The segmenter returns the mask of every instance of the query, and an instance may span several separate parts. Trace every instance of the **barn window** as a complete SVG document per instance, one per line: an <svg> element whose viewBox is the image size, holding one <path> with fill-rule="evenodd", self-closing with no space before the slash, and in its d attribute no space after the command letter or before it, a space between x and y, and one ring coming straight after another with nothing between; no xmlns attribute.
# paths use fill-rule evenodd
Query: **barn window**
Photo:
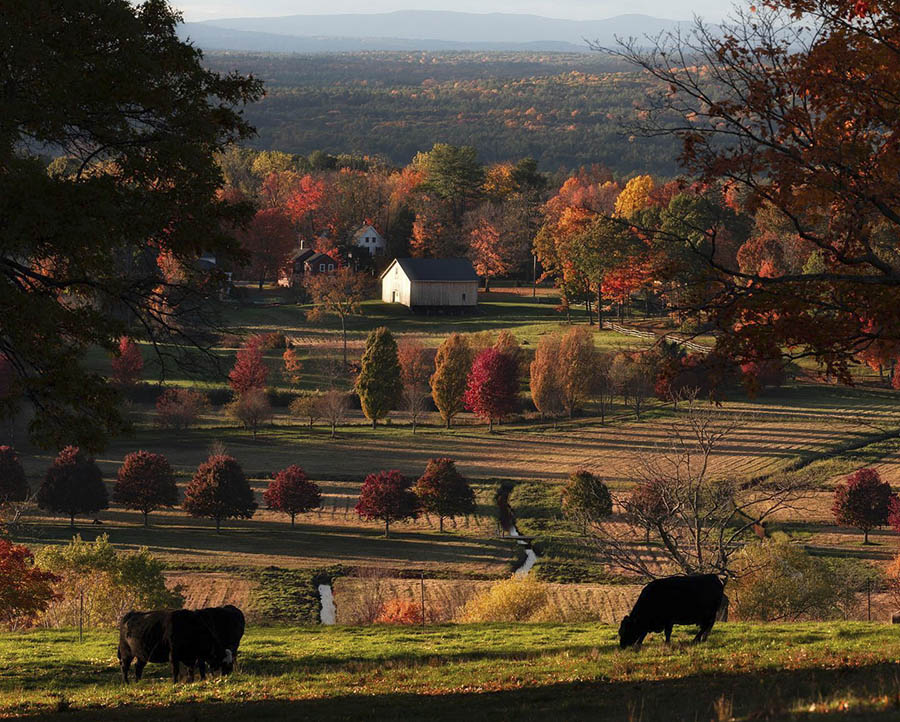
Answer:
<svg viewBox="0 0 900 722"><path fill-rule="evenodd" d="M327 266L323 263L321 263L320 266L320 272L325 271L326 267Z"/></svg>
<svg viewBox="0 0 900 722"><path fill-rule="evenodd" d="M462 300L465 301L466 299L466 294L464 291L462 294Z"/></svg>
<svg viewBox="0 0 900 722"><path fill-rule="evenodd" d="M334 269L334 264L329 263L328 266L328 270L330 271Z"/></svg>

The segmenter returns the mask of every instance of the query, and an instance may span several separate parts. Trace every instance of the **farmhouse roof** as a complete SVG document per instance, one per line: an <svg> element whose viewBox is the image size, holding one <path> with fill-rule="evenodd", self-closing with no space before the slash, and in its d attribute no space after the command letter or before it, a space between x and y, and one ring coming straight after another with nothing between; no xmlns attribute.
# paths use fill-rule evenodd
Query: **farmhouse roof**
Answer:
<svg viewBox="0 0 900 722"><path fill-rule="evenodd" d="M311 266L315 266L315 264L323 262L330 262L336 264L336 260L327 254L318 252L313 254L304 260L304 262L310 264Z"/></svg>
<svg viewBox="0 0 900 722"><path fill-rule="evenodd" d="M397 258L396 262L410 280L431 282L450 281L478 281L479 279L470 261L465 258L450 258L434 259L412 258ZM390 267L382 274L382 278L387 272Z"/></svg>
<svg viewBox="0 0 900 722"><path fill-rule="evenodd" d="M303 262L316 253L313 249L309 248L301 248L294 251L290 258L294 262Z"/></svg>
<svg viewBox="0 0 900 722"><path fill-rule="evenodd" d="M351 238L354 240L357 240L367 234L370 229L380 236L381 235L377 229L371 224L365 224L356 229L352 234Z"/></svg>

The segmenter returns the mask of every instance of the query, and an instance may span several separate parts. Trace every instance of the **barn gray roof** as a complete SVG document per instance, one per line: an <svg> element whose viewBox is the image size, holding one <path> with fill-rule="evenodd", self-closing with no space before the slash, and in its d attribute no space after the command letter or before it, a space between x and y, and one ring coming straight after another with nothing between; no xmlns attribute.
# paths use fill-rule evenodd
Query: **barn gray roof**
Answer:
<svg viewBox="0 0 900 722"><path fill-rule="evenodd" d="M479 279L470 261L464 258L425 259L421 258L399 258L395 260L410 280L423 281L478 281Z"/></svg>

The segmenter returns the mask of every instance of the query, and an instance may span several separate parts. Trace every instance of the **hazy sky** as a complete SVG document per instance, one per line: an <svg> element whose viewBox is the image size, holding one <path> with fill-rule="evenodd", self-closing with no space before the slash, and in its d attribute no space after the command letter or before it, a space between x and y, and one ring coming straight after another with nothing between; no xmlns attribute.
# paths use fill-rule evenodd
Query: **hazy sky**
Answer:
<svg viewBox="0 0 900 722"><path fill-rule="evenodd" d="M411 9L452 10L471 12L494 12L527 13L559 18L576 19L602 19L626 13L641 13L669 19L688 19L697 14L709 20L720 20L730 3L719 0L630 0L626 3L609 0L417 0L331 0L327 3L316 0L170 0L171 4L180 9L188 21L204 20L226 17L254 17L299 14L323 14L357 12L386 12Z"/></svg>

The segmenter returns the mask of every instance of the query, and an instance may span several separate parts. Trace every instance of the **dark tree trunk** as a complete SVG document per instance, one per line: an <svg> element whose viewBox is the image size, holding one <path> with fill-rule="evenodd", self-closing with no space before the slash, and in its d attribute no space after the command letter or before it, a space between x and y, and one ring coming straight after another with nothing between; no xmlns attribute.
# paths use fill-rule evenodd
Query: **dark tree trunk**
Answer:
<svg viewBox="0 0 900 722"><path fill-rule="evenodd" d="M293 513L291 513L291 524L292 530L295 526L295 514Z"/></svg>
<svg viewBox="0 0 900 722"><path fill-rule="evenodd" d="M74 517L75 519L74 514L70 514L70 528L75 530Z"/></svg>
<svg viewBox="0 0 900 722"><path fill-rule="evenodd" d="M490 418L489 421L489 433L493 433L493 418Z"/></svg>
<svg viewBox="0 0 900 722"><path fill-rule="evenodd" d="M148 526L148 512L144 510L143 515L144 527L147 528Z"/></svg>
<svg viewBox="0 0 900 722"><path fill-rule="evenodd" d="M443 533L444 529L443 522L444 518L443 516L439 516L439 532Z"/></svg>
<svg viewBox="0 0 900 722"><path fill-rule="evenodd" d="M385 538L389 538L389 520L385 520Z"/></svg>
<svg viewBox="0 0 900 722"><path fill-rule="evenodd" d="M218 535L220 532L220 517L217 516L215 519L216 523L216 531Z"/></svg>
<svg viewBox="0 0 900 722"><path fill-rule="evenodd" d="M345 367L347 364L347 340L345 324L345 317L342 313L340 316L341 322L342 335L343 343L343 361Z"/></svg>
<svg viewBox="0 0 900 722"><path fill-rule="evenodd" d="M598 331L601 331L603 327L602 312L602 292L601 287L602 286L598 285L597 298L596 302L597 310L597 321Z"/></svg>
<svg viewBox="0 0 900 722"><path fill-rule="evenodd" d="M448 415L446 419L446 428L449 429L451 428L451 417Z"/></svg>
<svg viewBox="0 0 900 722"><path fill-rule="evenodd" d="M376 427L377 425L377 417L376 417L372 419L372 427L373 431Z"/></svg>

